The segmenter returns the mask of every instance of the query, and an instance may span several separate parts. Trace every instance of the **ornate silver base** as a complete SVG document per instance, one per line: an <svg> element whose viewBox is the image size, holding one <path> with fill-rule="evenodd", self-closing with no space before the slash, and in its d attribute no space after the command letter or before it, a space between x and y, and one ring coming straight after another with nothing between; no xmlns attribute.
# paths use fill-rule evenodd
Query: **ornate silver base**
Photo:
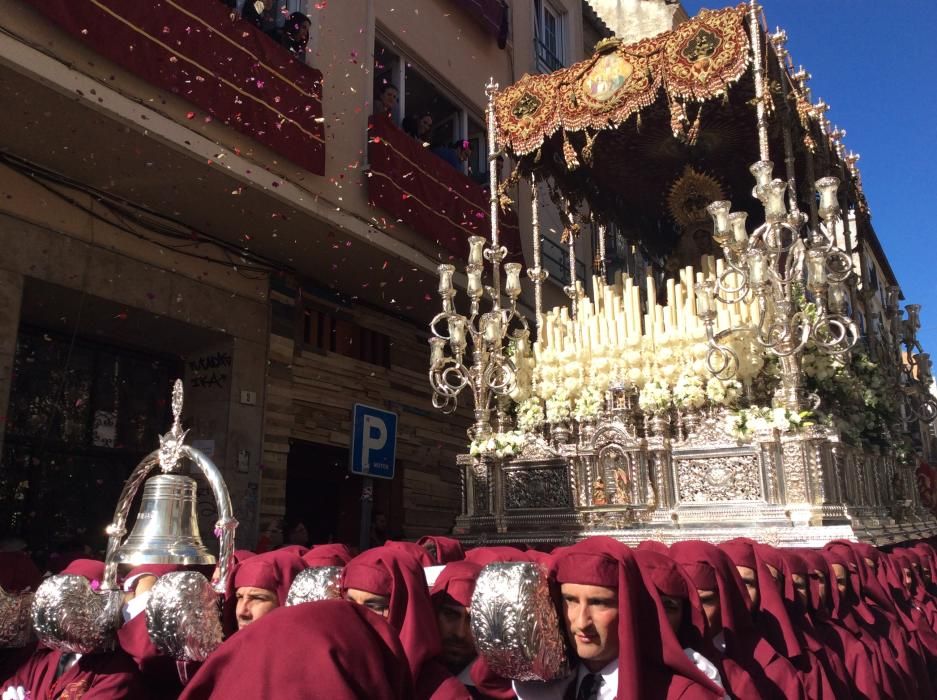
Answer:
<svg viewBox="0 0 937 700"><path fill-rule="evenodd" d="M677 442L654 430L644 438L614 415L597 422L590 441L579 440L552 446L539 436L530 436L521 455L506 461L458 457L463 477L463 513L457 518L454 532L465 544L565 544L592 535L610 535L632 545L648 538L668 542L698 538L716 542L743 535L781 546L819 546L832 539L843 538L885 544L937 535L937 519L918 504L912 466L897 466L892 455L863 452L840 442L837 433L817 426L795 434L757 434L750 443L739 443L723 431L724 415L706 417L692 434Z"/></svg>

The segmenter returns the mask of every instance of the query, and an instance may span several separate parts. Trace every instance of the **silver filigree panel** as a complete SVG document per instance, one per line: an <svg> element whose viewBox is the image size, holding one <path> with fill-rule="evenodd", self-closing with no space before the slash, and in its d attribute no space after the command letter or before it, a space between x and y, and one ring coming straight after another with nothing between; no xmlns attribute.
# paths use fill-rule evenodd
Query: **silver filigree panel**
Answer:
<svg viewBox="0 0 937 700"><path fill-rule="evenodd" d="M692 458L675 458L675 468L679 498L681 502L704 503L715 501L750 501L763 499L761 468L757 454L742 454Z"/></svg>
<svg viewBox="0 0 937 700"><path fill-rule="evenodd" d="M551 468L506 469L503 473L504 503L506 510L528 509L535 508L543 509L571 507L571 495L565 467Z"/></svg>

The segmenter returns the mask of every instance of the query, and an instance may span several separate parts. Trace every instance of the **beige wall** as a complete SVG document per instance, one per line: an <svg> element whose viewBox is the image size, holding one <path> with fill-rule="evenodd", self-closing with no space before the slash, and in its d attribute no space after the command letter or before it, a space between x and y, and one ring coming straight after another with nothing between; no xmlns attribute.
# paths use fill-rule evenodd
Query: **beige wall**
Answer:
<svg viewBox="0 0 937 700"><path fill-rule="evenodd" d="M249 516L257 509L245 500L259 482L264 381L268 330L267 279L246 279L224 266L194 260L133 237L63 202L14 171L2 168L0 174L0 234L0 340L0 413L5 413L11 381L11 360L20 321L44 324L65 323L68 331L80 335L141 349L178 355L186 365L187 399L183 418L193 440L215 441L214 461L222 469L236 507ZM67 289L73 298L83 297L82 316L20 317L22 288L33 280ZM230 364L222 368L223 382L211 389L193 388L193 373L189 363L218 352L228 353ZM241 389L257 392L256 406L242 406L239 402ZM252 542L256 525L248 517L239 539ZM250 453L247 471L237 469L237 453L244 449ZM127 320L114 320L113 306L121 310ZM92 206L88 197L69 192L87 206Z"/></svg>

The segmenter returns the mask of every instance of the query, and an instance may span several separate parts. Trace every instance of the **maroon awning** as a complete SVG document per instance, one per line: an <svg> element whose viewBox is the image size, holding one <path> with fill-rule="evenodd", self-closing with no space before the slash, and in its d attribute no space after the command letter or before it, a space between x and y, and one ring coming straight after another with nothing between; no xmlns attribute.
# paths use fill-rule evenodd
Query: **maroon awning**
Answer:
<svg viewBox="0 0 937 700"><path fill-rule="evenodd" d="M147 0L143 2L120 0L33 0L32 6L101 55L126 68L153 85L183 97L205 113L180 115L192 119L209 117L223 121L312 173L324 175L324 147L320 72L293 58L290 53L246 20L232 20L226 7L217 0Z"/></svg>
<svg viewBox="0 0 937 700"><path fill-rule="evenodd" d="M468 251L467 238L472 235L490 236L489 196L487 191L399 129L387 117L375 116L371 118L368 152L369 166L368 191L371 204L384 210L423 236L439 244L459 259L465 259ZM505 245L511 258L520 260L521 250L519 227L516 212L501 212L499 217L501 242Z"/></svg>

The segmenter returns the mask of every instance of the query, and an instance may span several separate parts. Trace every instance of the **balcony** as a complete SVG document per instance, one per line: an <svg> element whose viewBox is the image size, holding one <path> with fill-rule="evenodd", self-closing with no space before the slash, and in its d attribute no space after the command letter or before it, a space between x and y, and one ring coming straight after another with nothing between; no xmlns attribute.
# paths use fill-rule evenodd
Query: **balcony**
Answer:
<svg viewBox="0 0 937 700"><path fill-rule="evenodd" d="M325 159L322 117L321 72L293 58L288 51L247 21L231 19L227 8L217 0L161 0L154 2L124 2L120 0L49 0L29 4L57 25L102 56L118 64L153 85L184 98L196 108L185 115L188 120L217 120L229 125L313 174L324 175Z"/></svg>
<svg viewBox="0 0 937 700"><path fill-rule="evenodd" d="M382 209L423 237L437 243L458 259L463 259L468 250L467 238L472 235L490 236L488 191L460 172L394 125L388 117L374 115L369 123L368 157L369 161L368 194L371 205ZM521 246L519 227L516 212L502 212L499 218L501 242L507 247L510 258L520 259Z"/></svg>

